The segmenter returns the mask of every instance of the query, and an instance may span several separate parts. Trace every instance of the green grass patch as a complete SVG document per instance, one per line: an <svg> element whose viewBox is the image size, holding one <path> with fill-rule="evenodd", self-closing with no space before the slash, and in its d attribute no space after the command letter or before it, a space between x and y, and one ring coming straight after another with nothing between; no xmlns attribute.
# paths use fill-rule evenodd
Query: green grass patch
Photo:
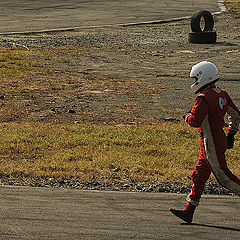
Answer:
<svg viewBox="0 0 240 240"><path fill-rule="evenodd" d="M46 178L52 177L56 179L61 179L76 178L82 181L97 181L101 182L108 181L149 182L162 182L177 181L186 182L187 176L190 176L199 153L199 140L196 130L183 123L171 123L163 122L162 124L151 126L116 126L76 124L69 125L63 124L53 124L31 123L20 124L12 123L5 123L1 124L0 140L1 142L0 151L1 159L0 170L1 176L9 177L12 176L16 177L21 176L33 178L41 177ZM229 151L228 156L230 160L231 167L237 175L240 175L240 169L238 164L240 147L237 142L234 151Z"/></svg>

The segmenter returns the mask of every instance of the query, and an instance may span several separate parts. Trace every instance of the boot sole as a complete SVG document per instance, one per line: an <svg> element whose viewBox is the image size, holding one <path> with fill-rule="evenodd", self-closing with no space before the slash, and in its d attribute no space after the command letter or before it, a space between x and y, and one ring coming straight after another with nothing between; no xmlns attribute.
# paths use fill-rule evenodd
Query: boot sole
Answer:
<svg viewBox="0 0 240 240"><path fill-rule="evenodd" d="M175 215L175 216L188 223L189 224L193 223L192 222L192 219L186 219L179 215L178 214L175 209L169 208L171 209L169 209L171 213Z"/></svg>

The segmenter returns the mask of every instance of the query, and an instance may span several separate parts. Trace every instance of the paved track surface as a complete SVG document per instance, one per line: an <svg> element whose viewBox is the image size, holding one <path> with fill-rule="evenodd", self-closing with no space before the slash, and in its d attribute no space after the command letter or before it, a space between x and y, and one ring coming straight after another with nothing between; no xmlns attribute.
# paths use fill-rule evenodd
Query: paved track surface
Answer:
<svg viewBox="0 0 240 240"><path fill-rule="evenodd" d="M0 240L18 240L37 239L52 240L61 239L63 240L96 239L100 240L105 239L173 239L219 239L223 240L240 239L240 234L239 217L240 213L239 204L239 198L232 196L203 196L202 203L197 209L194 220L194 224L190 225L183 223L168 211L168 207L182 207L185 203L185 195L177 194L128 193L84 191L65 189L34 188L1 186L0 189L1 203Z"/></svg>
<svg viewBox="0 0 240 240"><path fill-rule="evenodd" d="M109 24L117 24L137 22L177 18L191 15L195 11L203 8L213 12L219 11L218 0L203 0L199 1L183 0L115 0L66 0L62 1L56 0L23 0L19 1L13 0L1 0L0 3L1 14L0 19L0 33L9 32L33 31L47 29L66 28L70 27L97 26Z"/></svg>

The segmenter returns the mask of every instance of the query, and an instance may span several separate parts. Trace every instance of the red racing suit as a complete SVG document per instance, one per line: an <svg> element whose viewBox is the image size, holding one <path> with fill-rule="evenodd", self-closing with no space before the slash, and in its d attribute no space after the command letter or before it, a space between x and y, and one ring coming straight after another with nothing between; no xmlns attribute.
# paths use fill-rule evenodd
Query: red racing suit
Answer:
<svg viewBox="0 0 240 240"><path fill-rule="evenodd" d="M225 126L225 122L224 118L227 112L229 119L229 127L228 131L237 133L240 121L240 112L239 110L225 90L211 86L197 96L196 101L190 113L185 114L185 121L192 127L200 128L199 129L201 148L200 155L198 161L192 174L193 187L191 192L188 196L187 200L194 205L197 206L199 202L205 186L205 184L212 172L221 185L240 196L240 180L228 169L225 157L225 152L228 147L227 138L223 128Z"/></svg>

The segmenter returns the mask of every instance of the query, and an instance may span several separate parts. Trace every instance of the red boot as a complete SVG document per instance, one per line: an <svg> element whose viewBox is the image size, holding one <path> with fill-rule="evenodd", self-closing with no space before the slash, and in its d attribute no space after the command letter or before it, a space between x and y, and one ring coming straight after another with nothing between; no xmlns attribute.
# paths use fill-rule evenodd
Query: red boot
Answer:
<svg viewBox="0 0 240 240"><path fill-rule="evenodd" d="M192 221L194 212L196 208L197 207L189 203L187 204L185 209L181 210L170 208L169 210L176 216L188 223L191 223Z"/></svg>

